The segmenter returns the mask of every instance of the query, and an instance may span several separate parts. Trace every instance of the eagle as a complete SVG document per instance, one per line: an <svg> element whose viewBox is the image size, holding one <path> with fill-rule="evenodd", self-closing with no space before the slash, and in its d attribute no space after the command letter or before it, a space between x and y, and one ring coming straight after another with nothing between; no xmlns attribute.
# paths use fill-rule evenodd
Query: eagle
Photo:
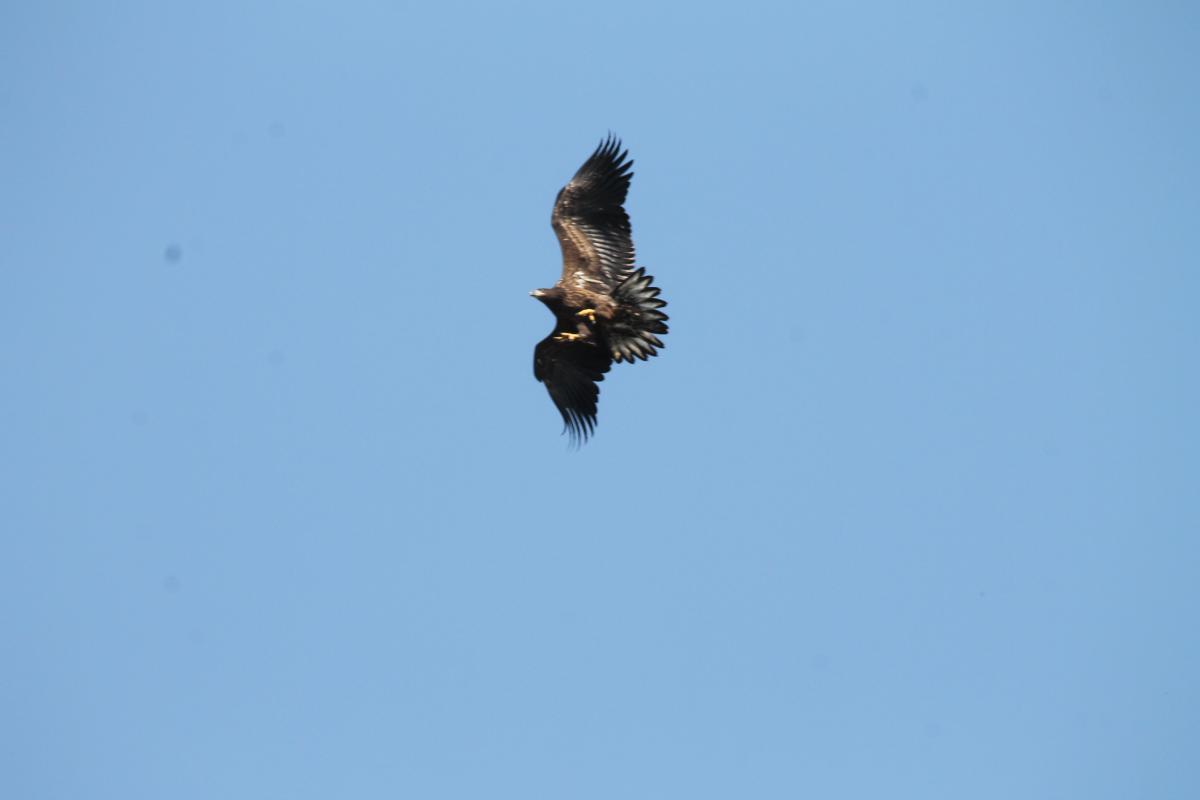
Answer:
<svg viewBox="0 0 1200 800"><path fill-rule="evenodd" d="M550 220L561 247L563 260L562 275L554 286L529 292L552 311L556 321L552 333L536 345L534 353L534 377L544 384L575 447L586 441L595 430L600 383L614 362L646 360L665 346L658 337L668 332L667 317L660 309L666 305L644 268L636 266L629 218L623 206L632 178L632 163L618 138L610 133L557 195Z"/></svg>

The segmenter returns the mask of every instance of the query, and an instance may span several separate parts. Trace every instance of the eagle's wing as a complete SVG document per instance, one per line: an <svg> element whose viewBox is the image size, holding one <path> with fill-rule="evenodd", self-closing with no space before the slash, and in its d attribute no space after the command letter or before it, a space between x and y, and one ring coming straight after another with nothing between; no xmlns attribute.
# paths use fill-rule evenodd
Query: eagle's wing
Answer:
<svg viewBox="0 0 1200 800"><path fill-rule="evenodd" d="M563 253L562 284L572 287L611 291L633 267L635 255L629 219L623 207L633 173L629 172L633 162L627 159L628 151L622 151L620 141L610 134L597 148L557 196L551 221Z"/></svg>
<svg viewBox="0 0 1200 800"><path fill-rule="evenodd" d="M534 375L538 380L544 383L552 400L560 413L573 444L582 444L593 431L596 421L599 390L597 384L611 367L612 357L606 350L587 340L565 341L557 339L553 333L535 347Z"/></svg>

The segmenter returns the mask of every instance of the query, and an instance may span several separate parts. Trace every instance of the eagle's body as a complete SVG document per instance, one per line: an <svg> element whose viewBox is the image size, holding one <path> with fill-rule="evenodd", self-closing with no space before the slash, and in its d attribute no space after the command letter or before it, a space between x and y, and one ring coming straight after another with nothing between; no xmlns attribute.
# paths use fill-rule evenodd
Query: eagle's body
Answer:
<svg viewBox="0 0 1200 800"><path fill-rule="evenodd" d="M574 442L584 441L595 429L598 386L613 361L647 359L664 346L657 335L667 333L667 316L658 309L666 305L643 268L635 268L630 222L623 206L632 176L631 164L617 139L610 137L600 145L557 196L551 220L563 253L563 273L554 287L531 292L555 314L555 330L535 347L534 372L536 379L544 383Z"/></svg>

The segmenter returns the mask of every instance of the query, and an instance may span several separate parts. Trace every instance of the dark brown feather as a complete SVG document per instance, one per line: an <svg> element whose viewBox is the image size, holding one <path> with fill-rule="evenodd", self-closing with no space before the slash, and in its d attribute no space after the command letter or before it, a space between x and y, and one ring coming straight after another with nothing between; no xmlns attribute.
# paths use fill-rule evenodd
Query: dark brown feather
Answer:
<svg viewBox="0 0 1200 800"><path fill-rule="evenodd" d="M629 218L623 207L633 174L627 151L622 151L620 141L610 135L597 148L558 195L552 213L552 226L559 240L563 256L563 269L560 283L569 288L611 292L634 265L635 254Z"/></svg>
<svg viewBox="0 0 1200 800"><path fill-rule="evenodd" d="M611 367L612 359L606 348L589 339L563 341L555 333L540 342L535 349L534 376L545 385L552 400L559 411L572 443L577 446L587 440L595 429L599 389L597 385Z"/></svg>

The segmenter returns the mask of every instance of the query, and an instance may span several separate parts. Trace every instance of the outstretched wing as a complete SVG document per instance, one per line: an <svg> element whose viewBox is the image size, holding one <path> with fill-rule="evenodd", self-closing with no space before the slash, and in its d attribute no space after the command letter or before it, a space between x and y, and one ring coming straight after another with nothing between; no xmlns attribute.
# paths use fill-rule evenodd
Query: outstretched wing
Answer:
<svg viewBox="0 0 1200 800"><path fill-rule="evenodd" d="M610 134L597 148L558 195L553 209L551 222L561 246L564 264L561 282L570 287L611 291L633 266L635 255L629 219L623 207L633 173L629 172L633 163L622 150L620 141Z"/></svg>
<svg viewBox="0 0 1200 800"><path fill-rule="evenodd" d="M565 428L570 434L572 444L579 445L587 439L595 429L599 390L597 384L611 367L612 359L606 350L587 340L563 341L552 335L539 343L535 349L534 372L536 379L544 383L552 400L562 416Z"/></svg>

